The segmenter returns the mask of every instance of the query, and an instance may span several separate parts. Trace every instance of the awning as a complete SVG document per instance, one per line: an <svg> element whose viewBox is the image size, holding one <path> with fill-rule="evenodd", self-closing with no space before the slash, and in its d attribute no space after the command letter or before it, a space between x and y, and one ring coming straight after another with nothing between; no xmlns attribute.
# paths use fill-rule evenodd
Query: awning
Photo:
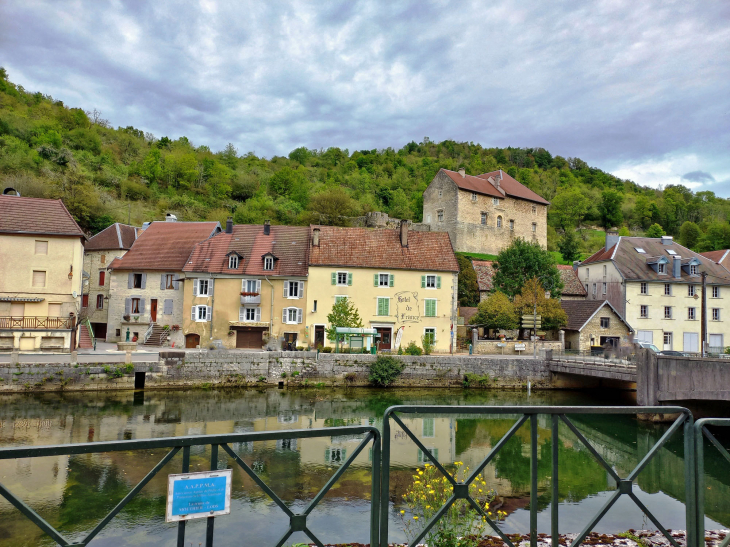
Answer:
<svg viewBox="0 0 730 547"><path fill-rule="evenodd" d="M0 301L9 302L41 302L45 300L44 298L36 297L0 297Z"/></svg>

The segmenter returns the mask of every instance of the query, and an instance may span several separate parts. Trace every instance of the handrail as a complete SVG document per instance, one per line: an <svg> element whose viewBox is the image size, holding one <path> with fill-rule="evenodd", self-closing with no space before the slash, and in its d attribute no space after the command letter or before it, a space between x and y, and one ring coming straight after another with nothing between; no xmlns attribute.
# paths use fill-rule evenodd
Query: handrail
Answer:
<svg viewBox="0 0 730 547"><path fill-rule="evenodd" d="M696 491L697 495L696 508L696 520L697 538L705 538L704 517L704 499L705 495L704 472L704 438L707 438L710 442L720 453L727 462L730 463L730 453L720 443L717 439L707 428L707 426L730 426L730 418L705 418L697 420L694 426L696 448L695 446L696 462ZM722 542L719 547L727 547L730 542L730 534L728 534Z"/></svg>
<svg viewBox="0 0 730 547"><path fill-rule="evenodd" d="M93 345L93 349L96 350L96 339L94 331L92 326L88 317L84 320L83 324L85 325L87 329Z"/></svg>
<svg viewBox="0 0 730 547"><path fill-rule="evenodd" d="M149 326L143 336L143 344L147 342L152 333L154 324L153 322L150 322Z"/></svg>

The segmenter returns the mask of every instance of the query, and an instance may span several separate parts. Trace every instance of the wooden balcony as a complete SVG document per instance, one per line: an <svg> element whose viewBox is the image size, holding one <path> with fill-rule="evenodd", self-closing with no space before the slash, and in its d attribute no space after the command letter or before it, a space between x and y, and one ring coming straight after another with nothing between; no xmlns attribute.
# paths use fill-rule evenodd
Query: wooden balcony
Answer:
<svg viewBox="0 0 730 547"><path fill-rule="evenodd" d="M75 327L75 317L47 317L43 316L5 317L0 316L0 330L69 330Z"/></svg>

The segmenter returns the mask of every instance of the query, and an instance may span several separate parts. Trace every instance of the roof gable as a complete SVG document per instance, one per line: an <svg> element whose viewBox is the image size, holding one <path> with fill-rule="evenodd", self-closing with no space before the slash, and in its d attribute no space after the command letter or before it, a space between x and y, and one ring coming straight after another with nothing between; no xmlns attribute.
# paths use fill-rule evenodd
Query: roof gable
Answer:
<svg viewBox="0 0 730 547"><path fill-rule="evenodd" d="M121 250L130 249L136 240L138 232L138 228L120 223L115 223L88 239L85 245L85 251L108 250Z"/></svg>
<svg viewBox="0 0 730 547"><path fill-rule="evenodd" d="M581 331L587 324L600 310L606 306L616 315L618 319L624 323L629 331L633 330L621 315L612 305L608 300L562 300L560 303L568 318L568 322L565 328L567 330Z"/></svg>
<svg viewBox="0 0 730 547"><path fill-rule="evenodd" d="M8 233L71 236L78 237L85 237L83 232L60 199L56 200L5 195L0 195L0 233Z"/></svg>

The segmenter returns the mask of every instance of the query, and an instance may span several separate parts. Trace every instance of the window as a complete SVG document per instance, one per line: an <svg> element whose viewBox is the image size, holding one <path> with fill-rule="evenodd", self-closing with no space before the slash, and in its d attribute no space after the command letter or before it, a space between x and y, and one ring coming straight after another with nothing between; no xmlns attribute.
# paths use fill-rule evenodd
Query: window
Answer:
<svg viewBox="0 0 730 547"><path fill-rule="evenodd" d="M253 279L249 279L247 280L243 280L242 286L243 292L258 294L260 291L260 281Z"/></svg>
<svg viewBox="0 0 730 547"><path fill-rule="evenodd" d="M241 307L239 313L239 321L244 322L257 322L261 321L261 308L257 307Z"/></svg>
<svg viewBox="0 0 730 547"><path fill-rule="evenodd" d="M643 318L648 318L649 316L648 311L649 307L646 305L641 305L640 308L640 317Z"/></svg>
<svg viewBox="0 0 730 547"><path fill-rule="evenodd" d="M537 228L537 223L534 223L533 221L532 226L532 232L535 233Z"/></svg>
<svg viewBox="0 0 730 547"><path fill-rule="evenodd" d="M84 308L88 307L89 297L89 295L88 294L84 294L83 296L82 294L82 307Z"/></svg>
<svg viewBox="0 0 730 547"><path fill-rule="evenodd" d="M592 289L592 293L595 298L596 293L596 289L597 289L596 283L593 283Z"/></svg>
<svg viewBox="0 0 730 547"><path fill-rule="evenodd" d="M649 294L648 293L648 284L644 282L643 281L640 285L640 294L645 295Z"/></svg>
<svg viewBox="0 0 730 547"><path fill-rule="evenodd" d="M167 289L173 289L175 288L174 283L175 279L175 275L173 274L165 274L163 275L164 279L164 288Z"/></svg>
<svg viewBox="0 0 730 547"><path fill-rule="evenodd" d="M312 312L316 312L317 310L317 300L314 300L313 303L313 308Z"/></svg>
<svg viewBox="0 0 730 547"><path fill-rule="evenodd" d="M671 296L672 292L671 291L671 284L664 284L664 295Z"/></svg>
<svg viewBox="0 0 730 547"><path fill-rule="evenodd" d="M209 280L205 279L199 279L198 282L198 296L208 296L209 290Z"/></svg>
<svg viewBox="0 0 730 547"><path fill-rule="evenodd" d="M443 222L444 218L443 210L438 210L437 213L437 218L438 222Z"/></svg>
<svg viewBox="0 0 730 547"><path fill-rule="evenodd" d="M585 273L586 271L586 279L589 279L590 273L590 268L586 268Z"/></svg>
<svg viewBox="0 0 730 547"><path fill-rule="evenodd" d="M422 437L429 438L435 438L435 418L422 418Z"/></svg>
<svg viewBox="0 0 730 547"><path fill-rule="evenodd" d="M61 315L61 308L62 304L60 303L49 303L48 306L48 316L51 317L60 317Z"/></svg>
<svg viewBox="0 0 730 547"><path fill-rule="evenodd" d="M695 264L691 264L689 267L690 275L697 275L698 273L698 266Z"/></svg>
<svg viewBox="0 0 730 547"><path fill-rule="evenodd" d="M141 299L139 298L132 298L131 301L131 313L135 314L139 314L141 309Z"/></svg>
<svg viewBox="0 0 730 547"><path fill-rule="evenodd" d="M687 319L690 320L695 320L696 318L696 308L692 307L691 307L689 308L688 309L688 315Z"/></svg>
<svg viewBox="0 0 730 547"><path fill-rule="evenodd" d="M273 257L267 255L264 259L264 270L270 271L274 269L274 261Z"/></svg>
<svg viewBox="0 0 730 547"><path fill-rule="evenodd" d="M672 341L672 333L670 332L664 332L663 335L663 342L665 346L669 346L671 349Z"/></svg>
<svg viewBox="0 0 730 547"><path fill-rule="evenodd" d="M336 304L344 300L346 301L348 298L347 296L343 295L338 295L336 296L335 297L335 304Z"/></svg>
<svg viewBox="0 0 730 547"><path fill-rule="evenodd" d="M720 296L720 287L718 286L713 286L712 289L712 298L719 298Z"/></svg>
<svg viewBox="0 0 730 547"><path fill-rule="evenodd" d="M98 282L99 286L104 286L105 282L105 271L100 271L99 273L99 277Z"/></svg>
<svg viewBox="0 0 730 547"><path fill-rule="evenodd" d="M493 197L493 205L495 206L499 206L500 202L499 198Z"/></svg>
<svg viewBox="0 0 730 547"><path fill-rule="evenodd" d="M424 337L428 340L433 344L436 340L436 329L432 327L426 327L428 328L424 328Z"/></svg>
<svg viewBox="0 0 730 547"><path fill-rule="evenodd" d="M688 296L690 297L694 297L696 293L696 290L695 285L688 285Z"/></svg>
<svg viewBox="0 0 730 547"><path fill-rule="evenodd" d="M420 463L430 463L431 461L423 452L421 449L418 449L417 462ZM436 448L426 447L428 451L438 462L438 449Z"/></svg>
<svg viewBox="0 0 730 547"><path fill-rule="evenodd" d="M47 255L48 253L48 241L40 240L36 240L35 243L35 254L40 255Z"/></svg>
<svg viewBox="0 0 730 547"><path fill-rule="evenodd" d="M105 254L101 254L100 257L100 262L101 264L105 264L106 262L106 256Z"/></svg>
<svg viewBox="0 0 730 547"><path fill-rule="evenodd" d="M668 249L667 252L670 255L676 255L676 252L674 250Z"/></svg>
<svg viewBox="0 0 730 547"><path fill-rule="evenodd" d="M645 254L645 250L643 248L639 247L635 247L635 250L638 252L636 253Z"/></svg>
<svg viewBox="0 0 730 547"><path fill-rule="evenodd" d="M499 216L497 218L497 225L496 223L497 228L501 228L502 226L502 218L503 217Z"/></svg>
<svg viewBox="0 0 730 547"><path fill-rule="evenodd" d="M303 297L304 281L284 281L284 297L292 299L301 298Z"/></svg>
<svg viewBox="0 0 730 547"><path fill-rule="evenodd" d="M427 317L436 317L437 313L437 299L424 299L424 315Z"/></svg>
<svg viewBox="0 0 730 547"><path fill-rule="evenodd" d="M143 288L142 284L143 276L141 273L135 273L133 274L132 275L132 288Z"/></svg>
<svg viewBox="0 0 730 547"><path fill-rule="evenodd" d="M295 308L283 308L282 321L287 324L295 324L302 323L302 308Z"/></svg>
<svg viewBox="0 0 730 547"><path fill-rule="evenodd" d="M381 287L394 287L394 276L390 274L384 273L375 274L375 285Z"/></svg>
<svg viewBox="0 0 730 547"><path fill-rule="evenodd" d="M509 222L509 229L514 232L515 224L514 220L510 219Z"/></svg>
<svg viewBox="0 0 730 547"><path fill-rule="evenodd" d="M487 214L486 212L482 212L481 215L481 223L482 225L486 225L487 221Z"/></svg>
<svg viewBox="0 0 730 547"><path fill-rule="evenodd" d="M33 287L46 287L46 271L33 271L32 284Z"/></svg>
<svg viewBox="0 0 730 547"><path fill-rule="evenodd" d="M381 316L389 316L389 306L390 298L386 297L377 297L377 311L376 315Z"/></svg>
<svg viewBox="0 0 730 547"><path fill-rule="evenodd" d="M231 269L237 269L239 264L239 256L237 255L230 255L229 257L229 261L228 268Z"/></svg>
<svg viewBox="0 0 730 547"><path fill-rule="evenodd" d="M533 205L532 208L532 214L536 214L537 212L537 207Z"/></svg>
<svg viewBox="0 0 730 547"><path fill-rule="evenodd" d="M607 284L608 283L604 282L602 284L602 294L605 295L607 294Z"/></svg>
<svg viewBox="0 0 730 547"><path fill-rule="evenodd" d="M197 306L193 306L194 314L194 320L198 322L204 322L210 320L209 315L209 307L204 305Z"/></svg>
<svg viewBox="0 0 730 547"><path fill-rule="evenodd" d="M715 321L720 321L720 308L712 308L712 320Z"/></svg>
<svg viewBox="0 0 730 547"><path fill-rule="evenodd" d="M672 307L668 306L665 306L664 309L664 318L667 319L672 319Z"/></svg>
<svg viewBox="0 0 730 547"><path fill-rule="evenodd" d="M473 192L472 192L471 196L471 200L474 202L478 201L477 200L477 194Z"/></svg>
<svg viewBox="0 0 730 547"><path fill-rule="evenodd" d="M348 272L338 271L340 272L332 272L332 285L347 286L352 286L352 273Z"/></svg>
<svg viewBox="0 0 730 547"><path fill-rule="evenodd" d="M600 327L606 329L610 328L610 318L608 317L601 317L600 320Z"/></svg>
<svg viewBox="0 0 730 547"><path fill-rule="evenodd" d="M431 215L430 213L426 215L426 223L430 224L431 222Z"/></svg>
<svg viewBox="0 0 730 547"><path fill-rule="evenodd" d="M434 275L422 275L421 286L422 288L433 289L441 289L441 277Z"/></svg>
<svg viewBox="0 0 730 547"><path fill-rule="evenodd" d="M607 266L605 265L603 265L603 277L605 278L607 274Z"/></svg>
<svg viewBox="0 0 730 547"><path fill-rule="evenodd" d="M96 303L96 308L99 309L103 309L104 299L103 295L98 293Z"/></svg>
<svg viewBox="0 0 730 547"><path fill-rule="evenodd" d="M666 272L666 265L663 263L661 263L657 265L658 273L661 274L665 274Z"/></svg>
<svg viewBox="0 0 730 547"><path fill-rule="evenodd" d="M325 448L325 464L341 464L345 462L346 456L346 450L343 448Z"/></svg>

